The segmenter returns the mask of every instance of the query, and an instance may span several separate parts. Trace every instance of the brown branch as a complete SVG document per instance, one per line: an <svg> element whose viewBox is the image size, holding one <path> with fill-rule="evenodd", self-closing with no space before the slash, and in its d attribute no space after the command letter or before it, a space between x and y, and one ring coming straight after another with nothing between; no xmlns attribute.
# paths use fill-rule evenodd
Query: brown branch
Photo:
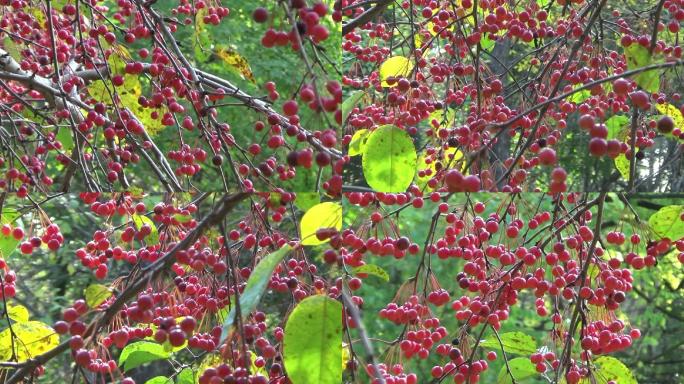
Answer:
<svg viewBox="0 0 684 384"><path fill-rule="evenodd" d="M389 4L393 2L393 0L380 0L372 7L363 12L362 14L355 18L344 24L342 30L342 34L343 36L354 30L355 28L364 24L371 20L386 9Z"/></svg>
<svg viewBox="0 0 684 384"><path fill-rule="evenodd" d="M655 20L651 36L651 39L649 49L649 54L652 54L656 46L657 40L658 27L660 20L660 18L665 1L666 0L660 0L656 8L655 13Z"/></svg>

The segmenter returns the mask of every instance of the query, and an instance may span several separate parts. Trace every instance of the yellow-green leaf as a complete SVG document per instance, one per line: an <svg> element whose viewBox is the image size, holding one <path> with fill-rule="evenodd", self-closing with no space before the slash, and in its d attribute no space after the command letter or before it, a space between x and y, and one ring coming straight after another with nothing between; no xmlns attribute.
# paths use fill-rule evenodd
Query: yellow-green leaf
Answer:
<svg viewBox="0 0 684 384"><path fill-rule="evenodd" d="M363 153L362 165L364 177L369 186L379 192L404 192L409 186L413 179L417 161L417 154L411 137L403 130L393 125L385 125L372 132L367 140Z"/></svg>
<svg viewBox="0 0 684 384"><path fill-rule="evenodd" d="M316 192L297 192L295 197L294 203L301 211L306 211L320 202L320 195Z"/></svg>
<svg viewBox="0 0 684 384"><path fill-rule="evenodd" d="M364 149L367 140L371 132L367 129L360 129L354 133L351 140L349 144L348 153L349 156L354 156L361 155Z"/></svg>
<svg viewBox="0 0 684 384"><path fill-rule="evenodd" d="M84 291L85 298L86 302L90 308L95 308L104 302L113 295L111 289L106 286L99 284L90 284Z"/></svg>
<svg viewBox="0 0 684 384"><path fill-rule="evenodd" d="M354 268L353 271L355 275L364 274L376 276L386 282L390 281L389 280L389 274L382 268L376 265L372 264L367 264Z"/></svg>
<svg viewBox="0 0 684 384"><path fill-rule="evenodd" d="M413 64L408 58L401 56L395 56L389 58L383 62L380 66L379 71L380 78L382 81L381 85L384 87L391 87L396 86L396 84L390 85L385 81L390 77L407 77L411 72L413 68Z"/></svg>
<svg viewBox="0 0 684 384"><path fill-rule="evenodd" d="M497 379L497 384L512 384L511 373L517 382L533 377L538 374L534 365L528 357L519 357L508 360L508 366L510 369L511 374L509 374L507 367L504 363L500 369Z"/></svg>
<svg viewBox="0 0 684 384"><path fill-rule="evenodd" d="M155 245L159 243L159 234L156 226L152 220L148 217L143 215L133 214L132 219L137 230L139 230L145 225L150 226L151 230L150 234L146 237L145 236L145 241L147 245Z"/></svg>
<svg viewBox="0 0 684 384"><path fill-rule="evenodd" d="M13 324L11 332L9 327L0 333L0 361L8 361L12 356L12 332L14 333L14 352L18 362L22 362L46 352L59 344L59 337L51 327L39 321L27 321Z"/></svg>
<svg viewBox="0 0 684 384"><path fill-rule="evenodd" d="M633 43L624 49L628 70L634 70L652 64L652 57L647 48L637 43ZM655 93L659 91L660 87L660 72L656 70L652 70L650 71L642 72L635 76L634 79L639 86L648 92Z"/></svg>
<svg viewBox="0 0 684 384"><path fill-rule="evenodd" d="M353 109L360 101L365 95L364 91L359 90L352 93L349 97L345 99L341 107L342 115L342 122L344 123L349 115Z"/></svg>
<svg viewBox="0 0 684 384"><path fill-rule="evenodd" d="M501 343L499 343L498 339L494 336L480 342L480 346L484 348L495 349L500 349L502 344L507 353L512 354L529 355L537 351L536 340L533 337L522 332L508 332L500 334Z"/></svg>
<svg viewBox="0 0 684 384"><path fill-rule="evenodd" d="M629 368L625 366L622 362L615 358L610 356L600 356L593 361L596 368L594 372L595 381L587 380L582 380L582 383L606 384L610 381L620 384L637 384L637 381Z"/></svg>
<svg viewBox="0 0 684 384"><path fill-rule="evenodd" d="M318 295L308 297L300 302L289 316L284 330L283 347L283 362L289 378L295 384L337 384L342 382L342 370L339 362L343 360L342 335L342 303L325 295Z"/></svg>
<svg viewBox="0 0 684 384"><path fill-rule="evenodd" d="M630 172L630 160L626 158L625 154L620 154L614 159L614 163L616 168L625 180L629 180Z"/></svg>
<svg viewBox="0 0 684 384"><path fill-rule="evenodd" d="M684 222L681 217L684 212L684 205L670 205L661 208L655 213L651 215L648 221L649 225L657 235L663 238L668 238L674 241L678 240L684 236Z"/></svg>
<svg viewBox="0 0 684 384"><path fill-rule="evenodd" d="M606 138L607 140L614 139L623 140L626 133L625 126L629 124L629 117L622 115L614 115L605 121L606 127L608 131L608 134Z"/></svg>
<svg viewBox="0 0 684 384"><path fill-rule="evenodd" d="M323 240L318 240L315 233L321 228L334 228L339 231L342 226L342 207L339 203L329 202L323 202L312 207L301 217L300 226L301 244L306 245L318 245L329 241L329 239Z"/></svg>

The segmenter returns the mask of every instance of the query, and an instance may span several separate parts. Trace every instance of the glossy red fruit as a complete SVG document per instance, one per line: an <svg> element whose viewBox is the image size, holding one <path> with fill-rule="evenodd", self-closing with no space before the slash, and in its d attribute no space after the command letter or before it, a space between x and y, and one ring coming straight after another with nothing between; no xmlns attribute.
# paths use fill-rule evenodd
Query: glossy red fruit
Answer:
<svg viewBox="0 0 684 384"><path fill-rule="evenodd" d="M605 155L607 151L608 146L606 140L602 138L595 137L590 140L589 145L589 150L592 155L598 157Z"/></svg>
<svg viewBox="0 0 684 384"><path fill-rule="evenodd" d="M544 148L539 152L538 157L541 164L546 165L552 165L556 164L557 160L556 152L553 149L549 148Z"/></svg>
<svg viewBox="0 0 684 384"><path fill-rule="evenodd" d="M671 132L674 128L674 123L673 119L669 116L663 116L658 120L657 125L657 129L662 133L666 134Z"/></svg>
<svg viewBox="0 0 684 384"><path fill-rule="evenodd" d="M649 108L650 105L649 100L649 96L644 91L638 90L640 91L636 91L629 94L630 98L630 99L635 106L639 108L644 110Z"/></svg>
<svg viewBox="0 0 684 384"><path fill-rule="evenodd" d="M254 11L252 16L255 22L260 23L265 23L268 19L269 15L268 11L264 8L263 7L259 7L254 10Z"/></svg>
<svg viewBox="0 0 684 384"><path fill-rule="evenodd" d="M631 85L629 81L625 79L621 78L622 79L618 79L613 82L613 89L616 94L621 95L626 95L631 89Z"/></svg>

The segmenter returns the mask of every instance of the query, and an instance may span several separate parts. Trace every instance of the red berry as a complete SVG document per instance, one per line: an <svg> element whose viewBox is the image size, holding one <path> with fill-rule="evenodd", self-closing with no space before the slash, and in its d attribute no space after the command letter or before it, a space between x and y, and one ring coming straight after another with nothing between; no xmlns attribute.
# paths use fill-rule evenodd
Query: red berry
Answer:
<svg viewBox="0 0 684 384"><path fill-rule="evenodd" d="M253 15L252 15L255 22L259 23L263 23L267 21L269 16L269 15L268 11L264 8L263 7L259 7L254 10Z"/></svg>

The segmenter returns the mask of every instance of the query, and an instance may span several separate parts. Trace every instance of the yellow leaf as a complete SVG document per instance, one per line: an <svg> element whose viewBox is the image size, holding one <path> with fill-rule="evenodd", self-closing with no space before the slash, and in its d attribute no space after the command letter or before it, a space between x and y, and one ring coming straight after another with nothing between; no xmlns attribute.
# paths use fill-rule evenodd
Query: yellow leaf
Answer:
<svg viewBox="0 0 684 384"><path fill-rule="evenodd" d="M248 61L242 56L234 49L229 47L220 46L216 48L215 53L223 62L232 67L244 78L254 83L256 82Z"/></svg>
<svg viewBox="0 0 684 384"><path fill-rule="evenodd" d="M15 335L14 344L14 353L18 362L24 361L46 352L59 344L59 337L51 327L39 321L29 321L13 324L11 330L8 328L0 333L0 360L6 361L12 357L12 330Z"/></svg>
<svg viewBox="0 0 684 384"><path fill-rule="evenodd" d="M343 342L342 345L342 371L346 370L347 366L347 363L350 359L350 353L348 344Z"/></svg>
<svg viewBox="0 0 684 384"><path fill-rule="evenodd" d="M29 321L29 313L26 307L19 305L14 306L7 303L7 313L10 319L18 323L25 322Z"/></svg>
<svg viewBox="0 0 684 384"><path fill-rule="evenodd" d="M383 87L392 87L396 86L396 83L390 86L386 81L388 77L407 77L411 72L413 68L413 64L408 58L400 56L395 56L387 59L380 65L379 72Z"/></svg>
<svg viewBox="0 0 684 384"><path fill-rule="evenodd" d="M333 228L340 230L342 226L342 206L338 203L328 202L324 202L311 207L303 216L300 223L300 233L303 245L315 245L322 244L330 240L328 239L321 241L316 236L316 231L321 228Z"/></svg>

